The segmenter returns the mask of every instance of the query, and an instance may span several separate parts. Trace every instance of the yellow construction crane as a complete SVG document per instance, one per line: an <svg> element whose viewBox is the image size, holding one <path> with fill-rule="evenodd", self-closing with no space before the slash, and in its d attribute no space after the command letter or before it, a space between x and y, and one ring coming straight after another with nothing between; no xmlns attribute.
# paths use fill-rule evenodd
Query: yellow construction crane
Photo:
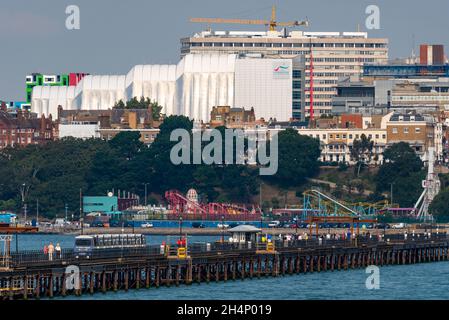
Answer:
<svg viewBox="0 0 449 320"><path fill-rule="evenodd" d="M234 19L212 18L191 18L189 22L202 23L206 23L235 24L262 25L269 26L269 31L275 31L277 26L281 27L304 26L309 26L309 22L306 20L302 21L280 22L276 22L276 8L274 5L272 8L271 20L262 20L240 19Z"/></svg>

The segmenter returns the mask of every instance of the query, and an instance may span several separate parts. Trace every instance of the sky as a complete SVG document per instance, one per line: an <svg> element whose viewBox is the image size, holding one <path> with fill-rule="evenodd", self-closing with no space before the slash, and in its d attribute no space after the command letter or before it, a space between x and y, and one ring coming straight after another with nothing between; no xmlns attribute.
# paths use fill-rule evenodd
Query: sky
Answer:
<svg viewBox="0 0 449 320"><path fill-rule="evenodd" d="M211 17L257 19L270 19L272 5L276 4L278 21L302 20L308 18L311 24L307 31L357 31L358 25L361 31L368 31L369 37L385 37L389 39L390 58L405 57L411 54L415 42L415 53L420 43L444 44L449 51L449 0L255 0L86 0L0 0L0 100L25 101L25 76L33 72L48 74L59 74L73 72L87 72L91 74L126 74L135 64L176 64L180 55L180 39L202 30L207 26L189 22L190 17ZM377 5L380 10L380 30L367 30L364 23L367 18L365 11L368 5ZM77 5L80 10L80 30L70 30L66 29L66 8L70 5ZM223 25L213 25L214 30L265 30L265 26Z"/></svg>

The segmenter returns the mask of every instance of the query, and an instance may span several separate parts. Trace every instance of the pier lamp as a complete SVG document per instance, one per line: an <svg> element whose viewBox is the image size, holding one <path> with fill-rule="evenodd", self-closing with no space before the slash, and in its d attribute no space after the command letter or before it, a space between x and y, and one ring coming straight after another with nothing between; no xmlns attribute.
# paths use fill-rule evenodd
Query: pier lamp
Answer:
<svg viewBox="0 0 449 320"><path fill-rule="evenodd" d="M222 233L221 239L222 245L224 242L224 215L222 215L221 218L222 225L222 229L221 233Z"/></svg>
<svg viewBox="0 0 449 320"><path fill-rule="evenodd" d="M183 219L181 215L180 214L179 221L180 236L180 240L182 240L182 221Z"/></svg>

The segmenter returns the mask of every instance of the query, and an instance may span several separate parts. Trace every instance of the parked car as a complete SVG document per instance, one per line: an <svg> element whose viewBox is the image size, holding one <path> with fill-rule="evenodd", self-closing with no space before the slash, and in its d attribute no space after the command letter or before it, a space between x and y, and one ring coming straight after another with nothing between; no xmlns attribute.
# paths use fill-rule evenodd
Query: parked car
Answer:
<svg viewBox="0 0 449 320"><path fill-rule="evenodd" d="M229 228L229 225L225 223L224 224L220 223L218 225L217 223L217 228L221 229L225 229Z"/></svg>
<svg viewBox="0 0 449 320"><path fill-rule="evenodd" d="M204 228L206 227L205 224L198 222L193 222L192 225L193 228Z"/></svg>
<svg viewBox="0 0 449 320"><path fill-rule="evenodd" d="M279 221L272 221L268 223L268 227L273 228L279 227L280 223Z"/></svg>
<svg viewBox="0 0 449 320"><path fill-rule="evenodd" d="M392 227L392 229L401 229L406 227L406 224L404 223L396 223L398 224L393 224Z"/></svg>
<svg viewBox="0 0 449 320"><path fill-rule="evenodd" d="M93 223L92 221L91 227L101 228L105 226L104 225L103 222L99 221L94 221Z"/></svg>
<svg viewBox="0 0 449 320"><path fill-rule="evenodd" d="M144 222L146 223L142 223L141 226L143 228L153 228L153 224L149 222Z"/></svg>

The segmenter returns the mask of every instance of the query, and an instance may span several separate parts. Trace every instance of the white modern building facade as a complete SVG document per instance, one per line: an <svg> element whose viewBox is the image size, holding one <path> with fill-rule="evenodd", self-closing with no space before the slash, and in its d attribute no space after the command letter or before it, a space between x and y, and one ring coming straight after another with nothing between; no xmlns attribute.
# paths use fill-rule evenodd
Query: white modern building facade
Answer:
<svg viewBox="0 0 449 320"><path fill-rule="evenodd" d="M39 115L51 115L56 118L59 104L66 110L94 110L111 109L118 100L126 101L136 97L149 98L163 106L162 113L169 115L185 115L194 120L208 122L213 105L250 108L254 107L256 118L275 118L279 120L290 120L292 112L292 59L270 59L243 57L233 54L188 54L176 65L137 65L130 70L127 75L87 75L74 87L48 87L38 86L33 88L31 110Z"/></svg>

